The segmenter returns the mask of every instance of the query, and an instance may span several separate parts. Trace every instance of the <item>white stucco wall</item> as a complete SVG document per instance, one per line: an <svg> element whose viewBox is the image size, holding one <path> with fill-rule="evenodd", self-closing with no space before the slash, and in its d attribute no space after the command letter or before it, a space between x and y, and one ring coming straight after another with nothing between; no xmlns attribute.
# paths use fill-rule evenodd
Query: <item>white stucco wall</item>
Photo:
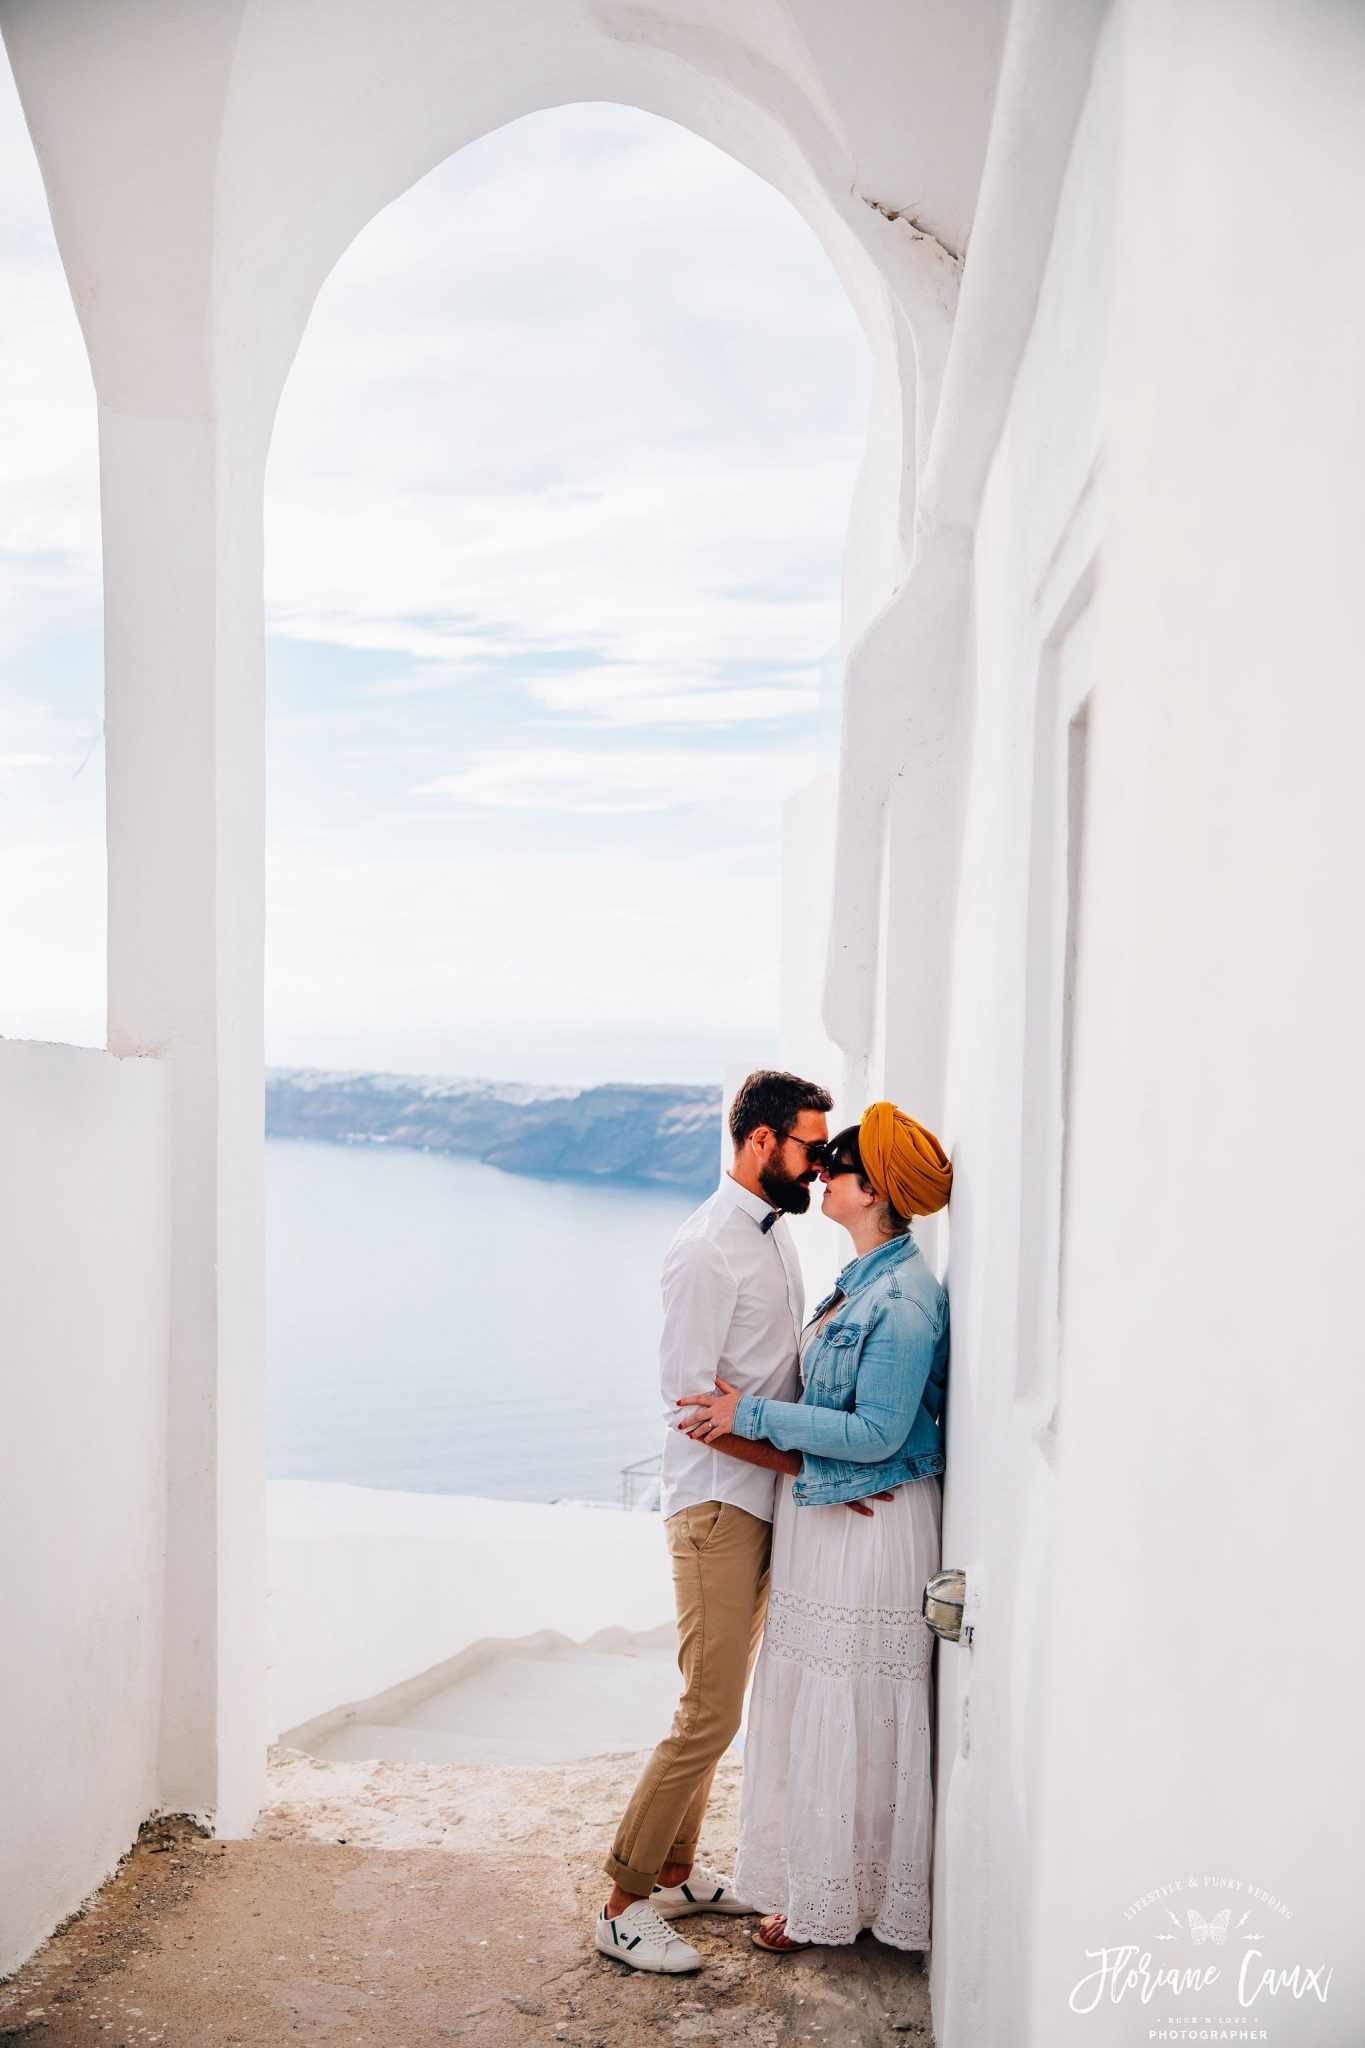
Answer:
<svg viewBox="0 0 1365 2048"><path fill-rule="evenodd" d="M579 1643L610 1627L645 1634L673 1622L672 1569L658 1514L584 1506L413 1494L317 1482L275 1481L269 1485L270 1628L272 1738L324 1713L415 1678L485 1638L512 1639L549 1629Z"/></svg>
<svg viewBox="0 0 1365 2048"><path fill-rule="evenodd" d="M1209 3L1115 11L1102 38L1053 228L1045 276L976 522L962 861L956 884L945 1129L958 1166L948 1248L954 1327L944 1561L967 1567L974 1646L942 1651L933 2000L941 2048L1145 2040L1170 2007L1109 1998L1081 2014L1067 2000L1106 1944L1179 1966L1220 1962L1219 1989L1183 2006L1193 2018L1240 2011L1241 1933L1214 1956L1182 1934L1185 1901L1256 1927L1265 1965L1331 1968L1331 1994L1263 2000L1251 2019L1288 2048L1359 2040L1365 1989L1350 1925L1355 1846L1339 1815L1359 1811L1362 1527L1350 1466L1360 1436L1361 1194L1354 1166L1365 1116L1356 1046L1365 1030L1365 954L1355 896L1365 861L1365 817L1355 795L1365 515L1365 416L1357 365L1365 276L1352 214L1365 140L1352 112L1365 71L1365 20L1349 9ZM874 1082L901 1096L922 1059L913 978L926 954L894 907L916 873L917 795L892 789ZM1176 1879L1178 1918L1133 1903ZM1259 1908L1252 1886L1285 1902L1293 1918ZM1066 1090L1068 942L1075 952Z"/></svg>
<svg viewBox="0 0 1365 2048"><path fill-rule="evenodd" d="M819 1082L835 1096L828 1128L836 1133L858 1114L843 1101L844 1058L825 1031L822 1016L823 973L827 950L835 832L836 776L827 771L786 803L783 815L783 911L781 965L782 1012L779 1063L783 1068ZM808 1307L823 1297L849 1254L847 1234L813 1214L791 1233L801 1261ZM818 1188L811 1209L819 1209Z"/></svg>
<svg viewBox="0 0 1365 2048"><path fill-rule="evenodd" d="M1096 493L1115 193L1119 37L1111 20L1076 133L1037 308L983 499L974 552L974 649L970 741L961 762L967 793L952 969L951 1049L945 1122L957 1169L948 1235L953 1337L943 1562L967 1568L976 1632L972 1648L941 1648L934 1974L936 2025L944 2048L1018 2048L1017 1987L1027 1980L1034 1844L1038 1824L1041 1616L1056 1496L1046 1432L1051 1398L1024 1390L1021 1372L1031 1340L1020 1285L1020 1259L1040 1256L1032 1233L1044 1195L1036 1135L1024 1131L1041 1076L1026 1072L1030 984L1048 976L1046 919L1031 918L1040 691L1046 687L1047 650L1100 536ZM899 944L892 920L886 1076L894 1094L913 1065L915 951ZM891 846L914 845L914 821L892 795ZM907 854L895 861L909 891L919 870ZM1047 909L1055 919L1062 909L1050 884Z"/></svg>
<svg viewBox="0 0 1365 2048"><path fill-rule="evenodd" d="M1086 1949L1134 1940L1128 1903L1171 1880L1227 1878L1244 1891L1196 1890L1194 1905L1232 1907L1216 2011L1235 2010L1241 1946L1255 1932L1267 1966L1328 1965L1330 1993L1260 1999L1249 2014L1282 2048L1345 2048L1365 2037L1357 1817L1364 1811L1361 1446L1365 1439L1365 1194L1359 1167L1365 1133L1365 924L1362 920L1365 592L1365 389L1362 385L1365 15L1355 6L1151 0L1129 13L1124 54L1113 356L1105 409L1107 517L1084 846L1057 1478L1057 1596L1043 1690L1032 2043L1147 2039L1133 1998L1074 2020L1066 2005ZM1251 1885L1287 1904L1287 1920L1250 1896ZM1136 1916L1143 1942L1170 1923Z"/></svg>
<svg viewBox="0 0 1365 2048"><path fill-rule="evenodd" d="M0 1123L6 1152L0 1194L0 1636L3 1647L4 1737L0 1751L0 1972L13 1968L115 1865L158 1800L157 1759L161 1676L170 1213L168 1076L163 1063L56 1045L0 1041Z"/></svg>

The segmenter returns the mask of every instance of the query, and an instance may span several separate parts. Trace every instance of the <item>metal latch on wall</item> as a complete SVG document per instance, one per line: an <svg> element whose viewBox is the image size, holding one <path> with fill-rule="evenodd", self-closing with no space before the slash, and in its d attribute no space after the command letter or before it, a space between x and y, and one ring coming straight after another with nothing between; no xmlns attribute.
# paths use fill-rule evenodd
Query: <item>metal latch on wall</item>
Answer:
<svg viewBox="0 0 1365 2048"><path fill-rule="evenodd" d="M944 1641L969 1645L974 1637L971 1623L964 1624L963 1617L966 1595L966 1571L949 1569L935 1574L925 1586L922 1602L922 1615L931 1631Z"/></svg>

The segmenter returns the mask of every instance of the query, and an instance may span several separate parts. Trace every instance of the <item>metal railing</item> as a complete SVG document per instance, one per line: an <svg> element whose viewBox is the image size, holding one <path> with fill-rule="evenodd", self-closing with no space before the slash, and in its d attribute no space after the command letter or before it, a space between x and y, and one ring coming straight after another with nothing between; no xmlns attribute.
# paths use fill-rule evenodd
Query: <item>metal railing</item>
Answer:
<svg viewBox="0 0 1365 2048"><path fill-rule="evenodd" d="M626 1509L652 1509L658 1506L661 1458L657 1455L639 1460L623 1468L620 1474L622 1507Z"/></svg>

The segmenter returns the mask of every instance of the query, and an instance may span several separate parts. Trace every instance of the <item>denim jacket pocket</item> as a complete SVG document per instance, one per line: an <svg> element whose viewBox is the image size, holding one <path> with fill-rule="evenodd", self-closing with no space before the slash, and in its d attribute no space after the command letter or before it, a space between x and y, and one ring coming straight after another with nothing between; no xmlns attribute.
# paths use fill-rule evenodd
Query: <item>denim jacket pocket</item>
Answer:
<svg viewBox="0 0 1365 2048"><path fill-rule="evenodd" d="M841 1323L829 1326L822 1333L818 1351L812 1361L812 1377L822 1387L836 1394L846 1393L856 1380L863 1334L861 1325Z"/></svg>

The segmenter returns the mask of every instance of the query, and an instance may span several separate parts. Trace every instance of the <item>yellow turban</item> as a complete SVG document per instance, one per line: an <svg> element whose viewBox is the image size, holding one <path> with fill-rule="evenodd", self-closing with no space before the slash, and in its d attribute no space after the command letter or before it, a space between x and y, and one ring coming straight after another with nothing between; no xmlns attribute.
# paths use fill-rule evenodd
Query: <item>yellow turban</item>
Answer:
<svg viewBox="0 0 1365 2048"><path fill-rule="evenodd" d="M948 1203L954 1169L935 1135L887 1100L871 1104L864 1114L859 1127L859 1149L868 1181L904 1217L933 1214Z"/></svg>

